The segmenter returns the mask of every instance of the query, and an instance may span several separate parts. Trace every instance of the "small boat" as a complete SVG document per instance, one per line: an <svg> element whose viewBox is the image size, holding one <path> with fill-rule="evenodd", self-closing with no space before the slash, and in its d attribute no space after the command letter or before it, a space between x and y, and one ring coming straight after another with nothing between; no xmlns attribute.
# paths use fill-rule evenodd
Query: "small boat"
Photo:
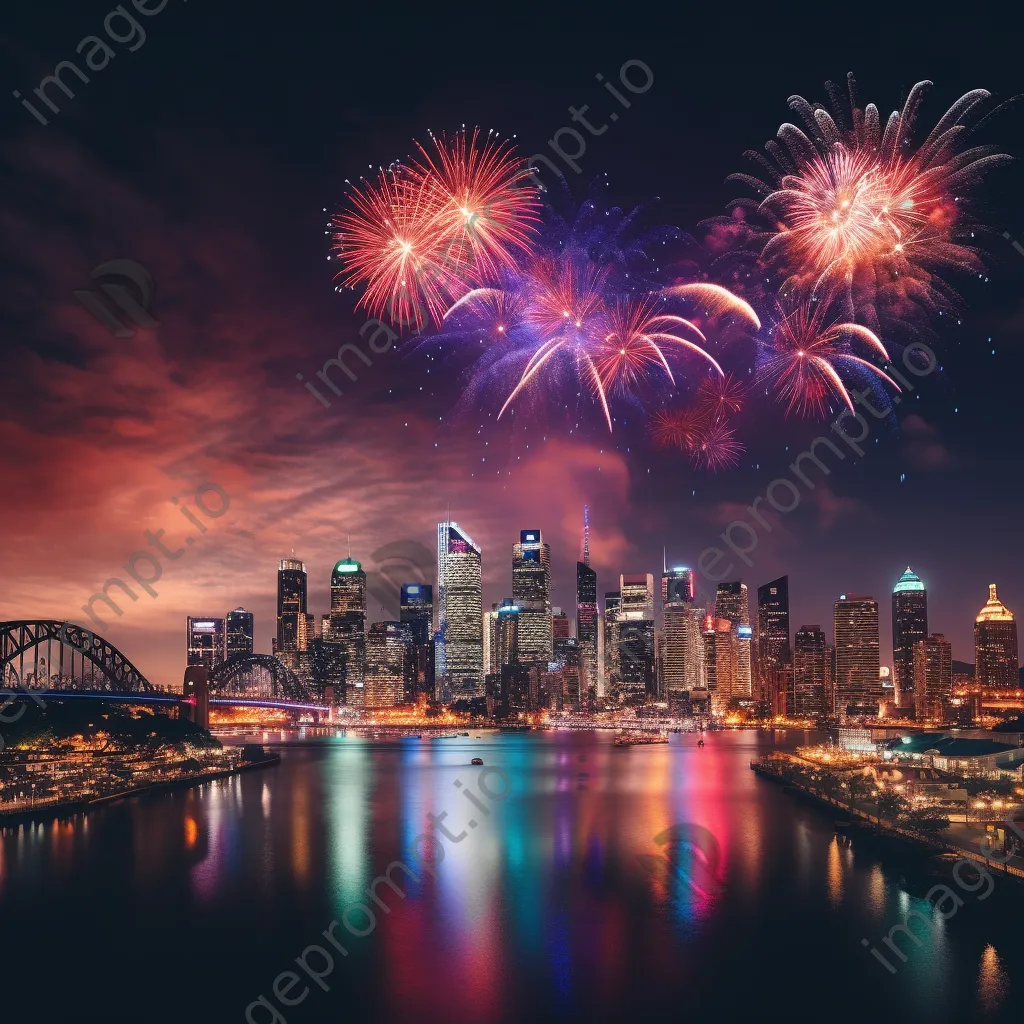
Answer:
<svg viewBox="0 0 1024 1024"><path fill-rule="evenodd" d="M629 747L635 745L644 745L668 743L669 739L667 734L662 732L621 732L615 736L613 743L615 747Z"/></svg>
<svg viewBox="0 0 1024 1024"><path fill-rule="evenodd" d="M705 744L705 742L702 737L701 739L699 739L697 744L698 748L704 748Z"/></svg>
<svg viewBox="0 0 1024 1024"><path fill-rule="evenodd" d="M471 761L471 765L478 766L482 766L484 763L483 759L479 757L474 757Z"/></svg>

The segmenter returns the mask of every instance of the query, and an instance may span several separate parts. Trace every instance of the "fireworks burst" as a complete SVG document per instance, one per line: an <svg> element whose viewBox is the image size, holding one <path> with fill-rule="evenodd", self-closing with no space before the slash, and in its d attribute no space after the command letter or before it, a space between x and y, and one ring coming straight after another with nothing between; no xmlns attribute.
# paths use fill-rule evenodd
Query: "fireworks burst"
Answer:
<svg viewBox="0 0 1024 1024"><path fill-rule="evenodd" d="M594 200L587 200L573 221L558 221L535 243L536 253L513 268L503 268L500 285L476 288L451 305L445 315L444 329L428 343L455 341L484 347L467 392L480 393L483 379L497 382L504 391L499 418L527 391L537 395L561 391L568 383L578 395L586 394L600 406L605 422L612 429L611 397L643 402L642 392L659 385L676 386L680 357L697 356L722 375L721 365L706 349L706 338L701 328L672 308L690 300L711 316L730 311L748 323L758 324L752 310L725 289L705 284L681 285L662 292L647 290L653 263L645 253L651 242L631 231L636 212L626 216L616 209L603 211ZM678 230L658 227L650 236L664 241Z"/></svg>
<svg viewBox="0 0 1024 1024"><path fill-rule="evenodd" d="M912 141L922 100L931 82L915 84L902 108L892 113L883 128L876 105L858 106L855 80L849 75L849 111L832 82L826 85L833 102L831 111L795 95L788 103L805 125L783 124L776 140L765 144L768 158L750 150L745 155L758 165L760 176L737 174L729 177L753 188L761 198L757 205L741 201L736 205L773 218L773 229L763 234L751 231L747 241L759 249L762 263L787 275L783 288L843 288L849 311L875 327L881 316L903 321L914 308L932 314L956 305L958 296L938 274L951 270L978 273L984 269L974 237L977 230L968 213L970 191L987 171L1010 160L993 146L963 146L982 121L979 117L991 95L983 89L967 93L954 103L917 148Z"/></svg>
<svg viewBox="0 0 1024 1024"><path fill-rule="evenodd" d="M692 449L693 462L698 468L702 468L715 472L737 465L744 450L744 446L737 441L733 430L724 422L712 422L701 432Z"/></svg>
<svg viewBox="0 0 1024 1024"><path fill-rule="evenodd" d="M882 342L874 332L856 323L841 322L829 313L829 303L799 297L789 302L789 308L780 305L777 320L767 347L767 354L759 370L759 379L772 383L780 401L785 403L787 416L824 417L830 399L839 398L852 412L855 407L839 369L876 375L900 392L899 385L876 365L852 352L852 342L859 341L888 362L889 356Z"/></svg>
<svg viewBox="0 0 1024 1024"><path fill-rule="evenodd" d="M437 152L434 158L420 146L421 160L380 170L376 179L351 187L348 208L332 219L334 250L342 268L336 277L343 286L366 286L358 304L374 316L400 327L414 325L418 331L429 321L439 324L451 303L513 263L526 248L539 220L537 188L523 181L529 171L510 146L475 131L470 136L461 131L450 141L432 137Z"/></svg>

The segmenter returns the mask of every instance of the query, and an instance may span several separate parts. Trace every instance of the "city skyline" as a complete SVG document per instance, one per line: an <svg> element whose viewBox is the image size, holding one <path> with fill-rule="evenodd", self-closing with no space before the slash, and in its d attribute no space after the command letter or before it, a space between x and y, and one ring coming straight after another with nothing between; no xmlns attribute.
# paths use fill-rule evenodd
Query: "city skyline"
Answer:
<svg viewBox="0 0 1024 1024"><path fill-rule="evenodd" d="M647 610L641 611L641 605L648 608L642 593L648 593L653 620L658 621L658 635L662 636L666 593L672 598L688 592L694 594L690 605L695 608L703 608L711 618L720 617L715 608L722 608L724 616L733 621L734 625L751 623L749 652L736 652L740 674L745 679L746 665L750 663L749 677L750 691L755 697L758 683L756 672L759 631L759 604L751 608L750 597L751 588L757 601L768 600L767 589L773 584L777 585L786 580L785 599L787 606L793 591L792 584L788 582L788 574L784 577L761 584L748 583L746 579L714 583L714 590L700 587L700 574L686 566L677 566L670 570L666 568L660 576L660 587L654 584L654 573L624 573L612 574L612 580L620 585L619 595L624 581L637 595L631 599L637 610L630 611L628 607L624 619L639 619L648 614ZM820 624L828 643L835 646L835 630L833 620L833 610L845 600L858 601L865 599L873 600L875 605L873 623L878 639L878 659L880 664L893 670L893 682L897 679L896 668L898 657L891 632L887 641L884 629L886 617L878 613L882 603L873 595L861 595L843 593L837 595L830 606L822 610L817 619L807 618L807 623ZM488 642L484 635L486 627L483 623L483 609L504 604L517 606L517 644L521 643L523 614L523 608L528 602L514 597L513 591L516 586L516 564L521 565L519 551L527 534L531 537L531 542L549 550L544 556L546 560L551 558L550 545L539 541L543 531L536 529L515 531L520 537L520 541L513 544L513 558L507 562L507 577L503 593L492 602L481 597L481 624L480 639L481 657L485 659ZM332 570L333 593L337 594L338 570L340 566L363 580L363 633L364 637L372 624L394 622L398 615L390 615L387 606L381 605L377 614L372 613L367 606L365 574L360 563L350 555L338 561ZM911 589L915 592L925 593L925 586L918 575L908 568L901 575L896 576L891 587L894 600ZM953 659L958 662L970 664L974 661L974 644L977 627L975 620L979 613L968 615L971 640L971 648L962 652L953 647ZM395 592L390 596L396 609L400 606L406 586L410 584L422 586L432 593L433 584L427 579L420 580L408 579L392 585ZM797 616L790 610L786 616L789 630L789 641L792 652L796 634L803 627L802 623L794 624ZM485 582L481 590L481 595L487 591L486 579L487 551L483 545L479 544L479 560ZM289 559L282 559L278 565L292 567L302 565L307 579L310 572L310 566L293 556ZM549 593L555 593L557 581L552 574L546 574L541 589L542 594L546 586ZM569 607L574 609L574 615L565 615L573 636L577 636L576 606L574 601ZM323 618L325 631L329 614L319 615L315 611L306 613L318 623L316 627L319 636L319 619ZM417 569L427 568L427 576L436 581L438 577L436 567L416 565ZM311 608L316 608L318 599L315 590L309 602ZM501 582L492 582L491 587L496 594L502 590ZM909 697L903 703L910 708L914 706L912 688ZM983 609L993 607L990 585L986 592L989 596L988 604ZM576 584L578 588L579 569L584 563L576 561ZM556 609L561 607L555 600L550 599L549 609ZM603 603L598 602L597 617L603 617ZM911 674L913 671L913 647L914 637L911 641ZM602 593L600 575L597 580L597 592ZM434 627L440 629L439 618L435 614ZM451 523L468 537L468 533L456 523ZM270 653L270 649L260 652L258 641L255 647L257 653ZM482 670L485 675L487 669L487 661L482 660ZM727 610L722 602L727 600L730 602ZM336 596L328 599L330 604L337 600ZM438 532L444 526L443 522L437 525ZM543 567L546 571L550 562L545 561ZM379 587L376 592L378 597L383 596ZM798 601L798 607L806 607L805 603ZM227 620L221 615L220 620L222 624ZM200 619L197 614L188 619ZM588 543L588 557L592 554ZM522 590L524 585L521 581L518 587ZM238 612L245 610L239 607L234 610ZM876 687L880 690L880 683L875 683ZM1005 607L999 602L999 609ZM602 591L607 595L611 591ZM562 582L560 589L565 589Z"/></svg>

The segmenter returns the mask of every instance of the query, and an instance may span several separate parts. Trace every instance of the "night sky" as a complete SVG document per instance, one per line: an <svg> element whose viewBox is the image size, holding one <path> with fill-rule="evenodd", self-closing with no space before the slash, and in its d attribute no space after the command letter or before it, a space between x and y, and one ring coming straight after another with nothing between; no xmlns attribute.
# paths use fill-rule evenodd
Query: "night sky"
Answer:
<svg viewBox="0 0 1024 1024"><path fill-rule="evenodd" d="M430 551L445 508L484 548L485 603L510 593L511 546L522 528L540 527L553 548L555 604L571 610L583 504L589 503L599 593L616 588L618 572L660 572L663 544L671 564L691 564L827 424L785 419L764 396L742 412L738 432L747 449L739 468L716 475L695 471L681 455L653 450L636 410L623 407L611 438L595 406L570 433L560 414L496 420L490 404L453 417L466 363L393 350L378 357L328 410L301 387L366 320L351 292L335 293L324 227L343 199L343 180L410 153L412 137L477 124L516 136L525 155L543 151L573 106L621 116L589 144L568 184L579 200L596 178L612 203L623 206L659 199L649 220L695 230L743 191L725 180L788 119L787 96L825 101L824 81L856 73L861 94L888 115L920 78L934 81L919 122L928 128L962 92L984 86L1002 100L1022 90L1018 55L994 46L984 25L923 28L910 18L846 27L839 11L762 25L725 10L720 24L639 16L633 8L578 17L530 9L509 20L448 10L375 22L342 9L172 0L145 19L145 44L111 43L116 56L41 126L10 93L27 94L88 35L101 33L109 4L17 4L0 33L6 89L0 210L4 248L0 453L5 483L0 618L84 618L80 606L159 528L170 551L196 537L177 559L162 558L163 578L101 631L157 683L180 680L187 614L221 615L240 604L255 612L258 650L271 648L277 560L295 550L310 572L311 611L327 610L329 570L347 550L373 570L385 544L407 541L397 557L417 562L418 544ZM875 424L863 458L848 458L789 515L774 517L740 574L751 588L789 572L793 627L818 622L830 633L832 601L844 591L880 598L883 662L891 662L888 594L907 563L929 587L930 629L947 633L956 659L973 660L972 622L993 581L1010 609L1024 613L1024 559L1017 529L1022 492L1019 429L1024 258L1002 234L1024 241L1024 180L1019 162L990 174L981 192L989 236L989 281L952 280L964 298L964 314L928 338L942 363L901 407L899 429ZM137 260L154 278L157 328L115 338L71 293L89 287L92 267L116 257ZM623 111L598 82L632 58L650 65L655 84ZM224 489L231 507L201 534L174 507L206 482ZM1024 105L987 125L984 136L1018 158L1024 153Z"/></svg>

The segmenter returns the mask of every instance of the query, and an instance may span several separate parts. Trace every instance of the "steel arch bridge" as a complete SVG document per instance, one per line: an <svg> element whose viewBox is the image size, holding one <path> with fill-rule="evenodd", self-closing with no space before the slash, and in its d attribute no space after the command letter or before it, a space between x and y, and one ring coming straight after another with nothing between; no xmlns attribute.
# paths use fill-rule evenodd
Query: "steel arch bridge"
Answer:
<svg viewBox="0 0 1024 1024"><path fill-rule="evenodd" d="M309 702L314 696L312 690L295 672L273 655L238 653L214 668L210 674L210 685L211 697L223 698L232 697Z"/></svg>
<svg viewBox="0 0 1024 1024"><path fill-rule="evenodd" d="M6 684L10 676L16 676L19 686L30 689L59 690L86 690L122 693L129 692L152 693L155 689L142 673L110 642L77 624L59 620L19 620L0 622L0 683ZM76 661L80 672L76 676Z"/></svg>

